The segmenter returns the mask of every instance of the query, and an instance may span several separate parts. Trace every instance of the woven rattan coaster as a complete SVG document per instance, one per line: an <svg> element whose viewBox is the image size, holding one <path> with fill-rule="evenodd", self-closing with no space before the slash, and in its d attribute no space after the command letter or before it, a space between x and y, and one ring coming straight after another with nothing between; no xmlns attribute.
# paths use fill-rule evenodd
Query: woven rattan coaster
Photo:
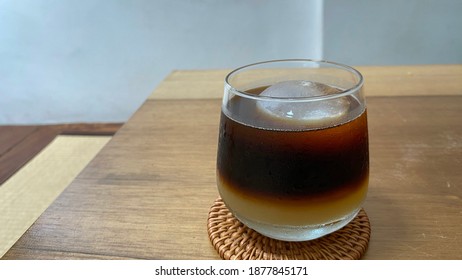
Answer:
<svg viewBox="0 0 462 280"><path fill-rule="evenodd" d="M208 220L208 232L210 240L222 259L241 259L259 260L282 259L297 259L314 260L337 259L360 259L367 249L370 237L371 230L369 220L366 213L363 208L356 217L347 225L338 231L317 239L309 241L297 242L289 242L272 239L262 235L244 225L233 216L219 197L214 203L210 210Z"/></svg>

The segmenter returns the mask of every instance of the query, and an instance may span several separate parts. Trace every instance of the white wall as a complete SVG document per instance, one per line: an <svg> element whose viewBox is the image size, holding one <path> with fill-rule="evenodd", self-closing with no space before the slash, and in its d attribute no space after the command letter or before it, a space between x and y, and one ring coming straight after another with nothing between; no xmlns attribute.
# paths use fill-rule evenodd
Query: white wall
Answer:
<svg viewBox="0 0 462 280"><path fill-rule="evenodd" d="M324 58L354 65L387 65L420 64L462 64L462 0L456 0L351 0L324 0Z"/></svg>
<svg viewBox="0 0 462 280"><path fill-rule="evenodd" d="M354 65L462 63L462 1L458 0L289 0L28 0L0 0L0 124L17 124L83 122L125 122L165 76L174 69L198 69L231 68L262 60L299 57L328 59Z"/></svg>
<svg viewBox="0 0 462 280"><path fill-rule="evenodd" d="M305 1L301 0L282 1L274 0L158 0L154 1L144 0L129 1L121 0L0 0L0 124L62 123L67 122L115 122L126 121L164 77L174 69L193 69L232 68L255 61L291 57L322 58L322 0Z"/></svg>

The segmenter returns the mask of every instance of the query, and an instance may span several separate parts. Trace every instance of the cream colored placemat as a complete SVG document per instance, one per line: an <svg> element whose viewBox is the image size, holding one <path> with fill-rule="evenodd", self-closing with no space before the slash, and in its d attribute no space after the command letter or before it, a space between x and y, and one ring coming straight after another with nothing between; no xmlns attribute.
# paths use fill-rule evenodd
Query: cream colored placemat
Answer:
<svg viewBox="0 0 462 280"><path fill-rule="evenodd" d="M110 136L58 136L45 148L19 171L5 182L0 188L0 259L11 247L37 219L55 199L70 183L93 158L111 138Z"/></svg>

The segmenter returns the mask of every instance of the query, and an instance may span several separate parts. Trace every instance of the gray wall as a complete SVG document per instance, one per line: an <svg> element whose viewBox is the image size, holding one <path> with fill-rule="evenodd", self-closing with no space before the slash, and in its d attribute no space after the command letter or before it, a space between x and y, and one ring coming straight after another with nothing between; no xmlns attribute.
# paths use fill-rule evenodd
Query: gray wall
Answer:
<svg viewBox="0 0 462 280"><path fill-rule="evenodd" d="M449 64L462 63L462 0L388 0L324 0L324 58L354 65Z"/></svg>

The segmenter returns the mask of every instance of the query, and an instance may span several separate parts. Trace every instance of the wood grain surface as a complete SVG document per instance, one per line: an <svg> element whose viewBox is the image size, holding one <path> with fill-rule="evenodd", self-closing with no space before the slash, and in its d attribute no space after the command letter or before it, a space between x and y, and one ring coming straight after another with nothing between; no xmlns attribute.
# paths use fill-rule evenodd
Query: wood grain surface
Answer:
<svg viewBox="0 0 462 280"><path fill-rule="evenodd" d="M34 126L28 126L24 127L0 127L0 142L3 147L0 153L0 189L3 183L32 158L48 145L57 135L57 132L51 127L46 126L42 127Z"/></svg>
<svg viewBox="0 0 462 280"><path fill-rule="evenodd" d="M462 65L419 65L415 66L359 66L354 68L359 70L364 77L365 82L364 86L366 91L367 96L405 96L442 95L460 95L462 86ZM230 70L184 70L180 71L175 71L164 79L148 99L188 99L221 98L223 91L224 80Z"/></svg>
<svg viewBox="0 0 462 280"><path fill-rule="evenodd" d="M200 72L201 78L188 72L176 71L159 88L159 97L150 98L118 132L85 169L55 201L13 247L5 254L4 259L219 259L208 238L206 228L208 211L218 194L215 183L215 166L221 90L213 96L203 95L204 84L222 84L221 71ZM462 102L461 65L449 66L364 67L360 70L368 80L367 85L371 167L369 194L364 207L371 221L372 233L365 259L462 259L462 125ZM411 83L408 79L408 73L414 73ZM424 85L435 85L423 92ZM380 94L369 92L376 87Z"/></svg>

